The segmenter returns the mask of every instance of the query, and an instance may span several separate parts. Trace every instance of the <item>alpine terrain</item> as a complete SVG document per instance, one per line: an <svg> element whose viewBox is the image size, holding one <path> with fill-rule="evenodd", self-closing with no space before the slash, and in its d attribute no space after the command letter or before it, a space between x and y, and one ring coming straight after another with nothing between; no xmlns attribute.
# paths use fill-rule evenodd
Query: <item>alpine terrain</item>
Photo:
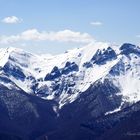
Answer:
<svg viewBox="0 0 140 140"><path fill-rule="evenodd" d="M29 53L17 48L1 48L0 51L0 140L110 140L140 140L140 120L139 122L140 114L140 47L132 44L126 43L120 46L105 43L95 42L84 47L66 51L65 53L58 55L53 55L47 54L37 55Z"/></svg>

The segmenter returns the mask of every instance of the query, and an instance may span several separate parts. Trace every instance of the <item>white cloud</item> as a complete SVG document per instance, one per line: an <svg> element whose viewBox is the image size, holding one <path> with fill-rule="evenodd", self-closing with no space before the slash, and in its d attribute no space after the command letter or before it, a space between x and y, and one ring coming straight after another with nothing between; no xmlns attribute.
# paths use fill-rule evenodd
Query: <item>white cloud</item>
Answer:
<svg viewBox="0 0 140 140"><path fill-rule="evenodd" d="M89 23L93 26L99 26L103 25L103 23L99 21L96 21Z"/></svg>
<svg viewBox="0 0 140 140"><path fill-rule="evenodd" d="M28 30L27 30L21 33L16 35L6 36L0 36L0 43L3 44L9 44L18 42L23 41L51 41L66 42L83 43L88 43L93 41L94 40L92 36L91 37L88 33L84 33L76 32L70 30L66 30L55 32L48 32L44 31L40 32L36 29L30 29Z"/></svg>
<svg viewBox="0 0 140 140"><path fill-rule="evenodd" d="M12 24L21 23L22 21L23 20L15 16L9 16L11 17L6 17L3 19L2 20L3 23Z"/></svg>

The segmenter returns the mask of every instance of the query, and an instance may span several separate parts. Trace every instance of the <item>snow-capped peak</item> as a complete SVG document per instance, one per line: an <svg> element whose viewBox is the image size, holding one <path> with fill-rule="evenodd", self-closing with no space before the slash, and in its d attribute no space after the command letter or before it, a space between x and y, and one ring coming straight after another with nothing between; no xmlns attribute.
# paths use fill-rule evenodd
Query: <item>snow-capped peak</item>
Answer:
<svg viewBox="0 0 140 140"><path fill-rule="evenodd" d="M59 55L37 55L26 52L20 49L14 48L0 49L0 60L1 72L9 76L9 79L19 87L28 93L36 94L46 99L55 99L59 104L61 108L66 103L72 102L78 98L81 94L87 90L98 81L104 82L104 79L108 79L112 81L116 86L120 88L120 94L123 96L122 101L135 102L140 100L139 92L140 90L139 84L139 80L140 72L139 74L140 62L140 51L139 47L131 44L124 44L121 46L113 45L106 43L94 42L82 48L78 48L71 50ZM130 88L128 92L128 84Z"/></svg>

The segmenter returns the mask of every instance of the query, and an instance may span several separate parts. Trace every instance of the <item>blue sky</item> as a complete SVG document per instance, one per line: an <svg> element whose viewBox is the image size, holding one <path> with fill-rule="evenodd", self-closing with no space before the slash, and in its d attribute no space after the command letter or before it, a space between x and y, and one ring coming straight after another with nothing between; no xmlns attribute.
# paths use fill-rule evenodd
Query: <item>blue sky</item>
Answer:
<svg viewBox="0 0 140 140"><path fill-rule="evenodd" d="M136 44L140 44L140 20L139 16L140 10L140 0L0 0L0 47L17 47L22 48L28 51L38 53L59 53L63 52L68 49L76 47L80 47L89 43L94 40L103 42L107 42L121 44L125 42L128 42Z"/></svg>

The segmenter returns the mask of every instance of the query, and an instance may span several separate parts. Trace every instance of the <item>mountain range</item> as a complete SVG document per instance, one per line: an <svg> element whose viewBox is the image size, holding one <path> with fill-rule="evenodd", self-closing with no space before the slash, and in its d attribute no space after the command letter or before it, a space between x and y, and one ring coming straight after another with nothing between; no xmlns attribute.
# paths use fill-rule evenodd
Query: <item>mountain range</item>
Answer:
<svg viewBox="0 0 140 140"><path fill-rule="evenodd" d="M140 124L139 120L140 114L140 47L129 43L125 43L119 46L106 43L94 42L84 47L66 51L65 53L58 55L43 54L39 55L33 54L17 48L0 48L0 113L1 111L0 120L0 139L3 140L80 140L103 140L107 139L116 140L140 140Z"/></svg>

